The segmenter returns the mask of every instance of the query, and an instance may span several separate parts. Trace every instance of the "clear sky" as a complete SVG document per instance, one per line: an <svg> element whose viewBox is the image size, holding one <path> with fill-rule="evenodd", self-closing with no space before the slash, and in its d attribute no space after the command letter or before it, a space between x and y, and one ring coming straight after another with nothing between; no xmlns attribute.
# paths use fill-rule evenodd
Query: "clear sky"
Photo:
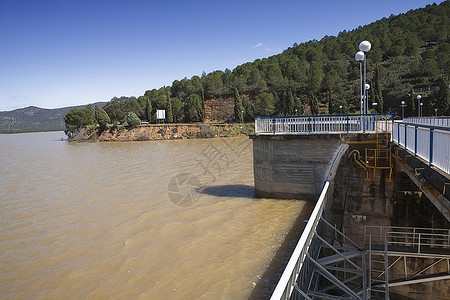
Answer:
<svg viewBox="0 0 450 300"><path fill-rule="evenodd" d="M352 30L380 19L443 1L411 0L379 0L369 1L329 0L316 1L302 0L248 0L122 0L0 0L0 111L11 110L32 105L44 108L55 108L110 100L115 96L141 96L146 90L172 85L172 81L217 70L233 69L238 65L280 53L295 43L299 44L314 39L319 40L326 35L335 35L344 30Z"/></svg>

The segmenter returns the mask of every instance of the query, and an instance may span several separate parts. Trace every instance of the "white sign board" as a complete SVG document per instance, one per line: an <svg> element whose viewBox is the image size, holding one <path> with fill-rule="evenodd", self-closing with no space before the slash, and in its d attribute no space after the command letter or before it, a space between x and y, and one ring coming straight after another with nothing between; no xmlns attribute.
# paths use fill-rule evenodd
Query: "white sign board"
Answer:
<svg viewBox="0 0 450 300"><path fill-rule="evenodd" d="M164 120L165 118L165 110L157 110L157 120Z"/></svg>

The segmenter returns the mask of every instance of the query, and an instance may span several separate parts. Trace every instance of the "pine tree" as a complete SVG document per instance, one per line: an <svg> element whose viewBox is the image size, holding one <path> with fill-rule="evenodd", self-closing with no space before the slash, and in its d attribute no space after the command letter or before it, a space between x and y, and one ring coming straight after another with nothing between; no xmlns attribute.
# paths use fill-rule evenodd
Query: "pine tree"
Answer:
<svg viewBox="0 0 450 300"><path fill-rule="evenodd" d="M331 92L329 91L327 91L327 95L328 109L328 114L332 114L333 112L333 107L332 103Z"/></svg>
<svg viewBox="0 0 450 300"><path fill-rule="evenodd" d="M237 88L235 88L234 95L234 116L235 122L240 123L244 122L243 121L243 108L242 101L240 97L239 92Z"/></svg>
<svg viewBox="0 0 450 300"><path fill-rule="evenodd" d="M103 130L106 128L107 124L111 122L111 121L108 115L105 110L101 107L97 105L95 105L95 109L94 110L95 114L95 118L100 127L101 130Z"/></svg>
<svg viewBox="0 0 450 300"><path fill-rule="evenodd" d="M383 98L381 81L380 77L380 73L378 63L375 68L374 81L373 95L374 94L373 102L377 103L378 112L383 112L384 108L384 103Z"/></svg>
<svg viewBox="0 0 450 300"><path fill-rule="evenodd" d="M202 109L201 114L201 121L204 122L206 117L205 100L205 95L203 87L201 90L201 111Z"/></svg>
<svg viewBox="0 0 450 300"><path fill-rule="evenodd" d="M288 99L287 112L289 115L293 115L295 111L295 100L291 89L289 89L288 94Z"/></svg>
<svg viewBox="0 0 450 300"><path fill-rule="evenodd" d="M152 106L151 102L149 98L147 98L146 109L146 115L148 122L151 122L152 118Z"/></svg>
<svg viewBox="0 0 450 300"><path fill-rule="evenodd" d="M170 95L170 91L168 87L167 92L167 114L166 118L168 123L173 123L174 120L173 115L172 105Z"/></svg>
<svg viewBox="0 0 450 300"><path fill-rule="evenodd" d="M311 114L314 115L318 115L319 113L319 109L317 95L316 97L315 93L311 93Z"/></svg>

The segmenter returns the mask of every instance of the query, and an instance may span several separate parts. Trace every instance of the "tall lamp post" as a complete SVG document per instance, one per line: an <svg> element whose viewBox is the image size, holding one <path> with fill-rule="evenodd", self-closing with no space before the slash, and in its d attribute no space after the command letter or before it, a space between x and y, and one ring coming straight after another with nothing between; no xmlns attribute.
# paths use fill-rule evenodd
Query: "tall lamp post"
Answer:
<svg viewBox="0 0 450 300"><path fill-rule="evenodd" d="M366 85L366 76L367 70L366 66L367 56L367 52L370 51L371 47L371 43L368 41L362 41L359 45L359 50L363 52L364 56L363 62L364 64L364 80L363 78L364 84L363 82L364 90L364 101L365 105L364 108L365 112L364 113L366 114L368 109L367 96L367 90L365 89Z"/></svg>
<svg viewBox="0 0 450 300"><path fill-rule="evenodd" d="M360 78L360 114L363 114L364 112L364 104L363 85L362 64L363 60L364 62L365 55L363 51L359 51L355 54L355 58L358 62L359 60Z"/></svg>
<svg viewBox="0 0 450 300"><path fill-rule="evenodd" d="M365 100L366 106L365 108L367 114L368 113L369 107L369 99L368 94L370 87L370 85L366 83L364 87L365 89L365 98L364 96Z"/></svg>
<svg viewBox="0 0 450 300"><path fill-rule="evenodd" d="M420 105L420 117L424 116L423 115L423 102L421 102Z"/></svg>
<svg viewBox="0 0 450 300"><path fill-rule="evenodd" d="M418 117L420 117L420 103L421 95L417 95L417 98L416 96L418 103L417 107L418 113Z"/></svg>
<svg viewBox="0 0 450 300"><path fill-rule="evenodd" d="M339 106L340 112L341 116L342 114L342 105Z"/></svg>
<svg viewBox="0 0 450 300"><path fill-rule="evenodd" d="M377 103L372 103L372 106L373 108L375 114L376 112Z"/></svg>
<svg viewBox="0 0 450 300"><path fill-rule="evenodd" d="M404 108L408 105L406 105L405 101L401 101L402 115L402 121L404 118Z"/></svg>

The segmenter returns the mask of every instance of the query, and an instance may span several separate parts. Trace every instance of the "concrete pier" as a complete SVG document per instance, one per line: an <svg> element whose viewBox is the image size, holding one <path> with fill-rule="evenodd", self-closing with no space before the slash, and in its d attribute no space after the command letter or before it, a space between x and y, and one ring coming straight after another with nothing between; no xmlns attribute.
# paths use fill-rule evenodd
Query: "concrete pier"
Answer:
<svg viewBox="0 0 450 300"><path fill-rule="evenodd" d="M293 199L315 200L320 192L326 180L330 180L333 176L334 170L339 162L341 155L347 147L344 140L340 134L324 134L320 135L258 135L252 136L253 142L254 171L255 187L255 195L259 197Z"/></svg>

